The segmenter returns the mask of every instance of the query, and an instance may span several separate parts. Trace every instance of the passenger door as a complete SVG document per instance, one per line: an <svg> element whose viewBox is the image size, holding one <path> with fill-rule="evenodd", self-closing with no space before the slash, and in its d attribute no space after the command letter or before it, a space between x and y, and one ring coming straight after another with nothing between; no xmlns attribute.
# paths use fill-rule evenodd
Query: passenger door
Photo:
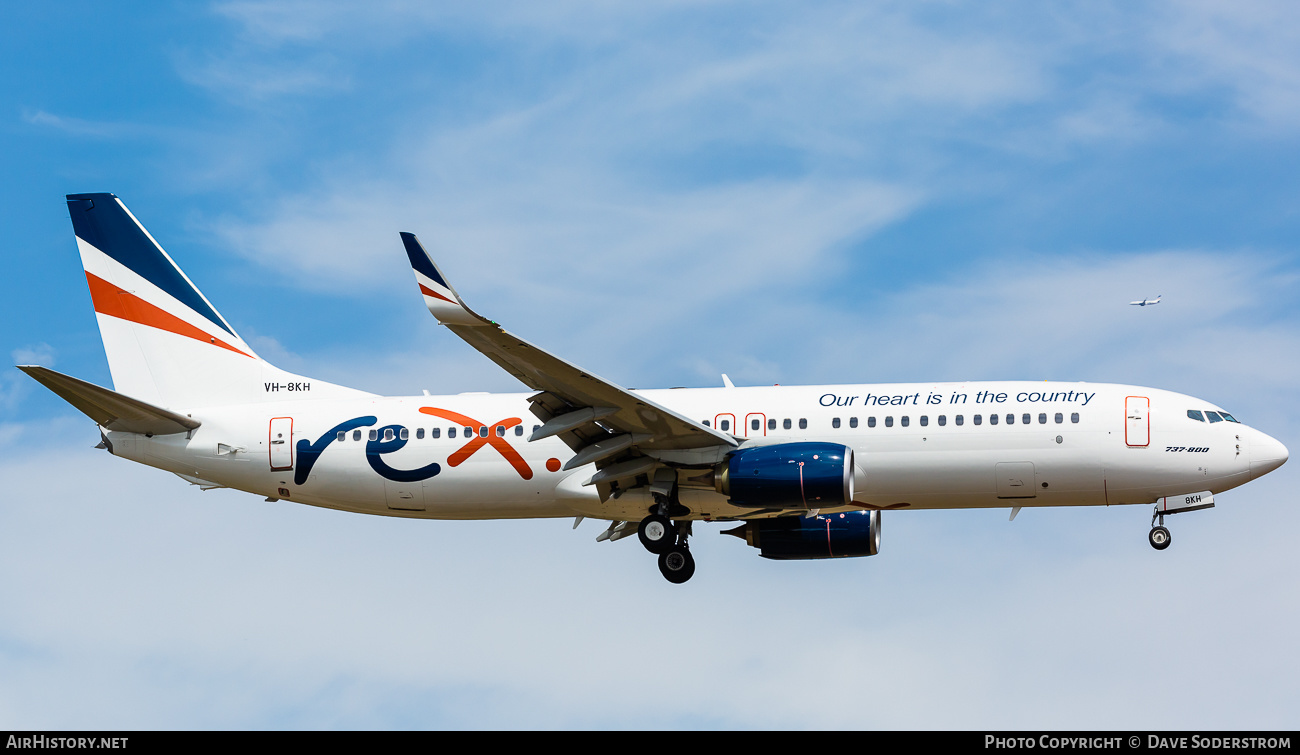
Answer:
<svg viewBox="0 0 1300 755"><path fill-rule="evenodd" d="M1125 400L1125 436L1126 444L1130 447L1148 447L1150 440L1149 411L1149 401L1148 397L1128 396Z"/></svg>
<svg viewBox="0 0 1300 755"><path fill-rule="evenodd" d="M270 469L274 471L293 469L293 419L289 417L279 417L270 420L268 441Z"/></svg>

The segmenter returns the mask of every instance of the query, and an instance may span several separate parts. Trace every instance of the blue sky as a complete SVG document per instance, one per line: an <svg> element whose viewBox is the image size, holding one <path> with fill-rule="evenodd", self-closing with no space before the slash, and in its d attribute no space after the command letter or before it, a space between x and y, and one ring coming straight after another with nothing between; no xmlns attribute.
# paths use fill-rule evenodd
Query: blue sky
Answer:
<svg viewBox="0 0 1300 755"><path fill-rule="evenodd" d="M386 394L519 389L510 377L431 321L415 293L396 232L417 232L470 305L523 336L628 387L745 384L1051 378L1151 385L1199 395L1296 448L1300 431L1300 10L1287 3L864 3L600 2L433 4L396 2L77 3L0 9L0 195L7 250L0 327L6 354L110 384L62 195L107 190L120 196L248 342L285 369ZM703 526L694 547L701 569L685 588L670 587L634 543L595 544L593 522L408 522L271 504L231 491L200 492L175 478L94 452L94 426L14 369L0 375L0 726L15 728L777 727L782 728L1297 728L1300 693L1294 466L1220 497L1219 507L1173 520L1174 547L1160 554L1146 546L1147 510L1026 511L1008 525L1005 511L887 514L880 556L832 563L775 564ZM1138 310L1125 302L1159 294L1161 307Z"/></svg>

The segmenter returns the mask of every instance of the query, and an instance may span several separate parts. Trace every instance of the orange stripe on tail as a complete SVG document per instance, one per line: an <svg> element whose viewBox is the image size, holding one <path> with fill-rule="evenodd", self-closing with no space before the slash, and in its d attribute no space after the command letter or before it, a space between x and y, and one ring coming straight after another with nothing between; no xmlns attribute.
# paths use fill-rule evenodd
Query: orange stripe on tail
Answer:
<svg viewBox="0 0 1300 755"><path fill-rule="evenodd" d="M88 272L87 277L94 308L97 313L141 324L214 345L253 359L250 355L154 305Z"/></svg>

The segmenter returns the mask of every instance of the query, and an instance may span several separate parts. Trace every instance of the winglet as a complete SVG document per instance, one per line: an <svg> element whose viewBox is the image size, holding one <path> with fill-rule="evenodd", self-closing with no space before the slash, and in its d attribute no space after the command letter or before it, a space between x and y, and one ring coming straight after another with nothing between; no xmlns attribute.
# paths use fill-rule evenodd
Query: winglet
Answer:
<svg viewBox="0 0 1300 755"><path fill-rule="evenodd" d="M430 312L443 324L478 325L490 324L488 321L469 310L441 273L416 236L407 232L399 232L418 284Z"/></svg>

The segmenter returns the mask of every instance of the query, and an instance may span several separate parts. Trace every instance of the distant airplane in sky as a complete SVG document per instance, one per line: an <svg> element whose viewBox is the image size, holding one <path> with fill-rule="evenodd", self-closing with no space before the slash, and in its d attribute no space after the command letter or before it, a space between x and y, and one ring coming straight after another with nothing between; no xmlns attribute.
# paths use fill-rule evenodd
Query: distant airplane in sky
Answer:
<svg viewBox="0 0 1300 755"><path fill-rule="evenodd" d="M352 512L423 519L491 519L571 517L609 522L597 541L614 541L635 534L670 582L686 582L696 570L687 542L696 521L735 522L729 533L773 559L817 559L875 555L880 548L882 510L1030 507L1128 504L1154 505L1149 542L1161 551L1171 543L1164 515L1213 507L1214 495L1261 477L1289 459L1283 444L1202 399L1153 388L1071 382L984 382L734 387L637 391L622 388L516 337L468 308L413 234L400 234L424 302L436 320L529 387L526 393L385 397L281 371L255 354L114 194L68 194L67 202L115 388L109 390L40 366L19 367L96 422L109 453L168 471L203 489L229 487L266 497ZM636 314L608 312L600 316L621 316L629 338ZM310 312L282 312L285 317L310 317Z"/></svg>
<svg viewBox="0 0 1300 755"><path fill-rule="evenodd" d="M1130 305L1139 306L1145 306L1159 304L1162 298L1162 294L1153 299L1134 301L1130 302Z"/></svg>

